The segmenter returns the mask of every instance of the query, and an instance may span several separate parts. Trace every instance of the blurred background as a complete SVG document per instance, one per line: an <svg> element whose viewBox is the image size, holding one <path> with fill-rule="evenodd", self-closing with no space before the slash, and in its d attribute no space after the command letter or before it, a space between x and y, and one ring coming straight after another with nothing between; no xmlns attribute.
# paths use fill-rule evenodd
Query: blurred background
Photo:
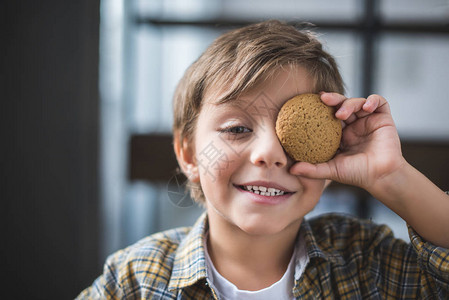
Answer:
<svg viewBox="0 0 449 300"><path fill-rule="evenodd" d="M94 0L60 1L5 1L0 4L2 48L1 52L2 142L0 161L1 175L2 223L1 270L4 286L1 292L15 299L72 299L100 274L105 257L149 234L172 227L191 225L202 211L182 190L182 179L175 175L176 164L171 143L171 98L176 84L185 70L215 37L228 30L250 23L274 18L294 23L311 22L329 52L335 56L345 80L348 96L366 96L375 92L388 98L401 137L404 156L445 191L449 189L449 96L447 89L449 78L449 0L319 0L315 1L295 0ZM360 189L332 184L310 216L332 211L348 213L389 225L398 237L408 240L405 223L391 211Z"/></svg>

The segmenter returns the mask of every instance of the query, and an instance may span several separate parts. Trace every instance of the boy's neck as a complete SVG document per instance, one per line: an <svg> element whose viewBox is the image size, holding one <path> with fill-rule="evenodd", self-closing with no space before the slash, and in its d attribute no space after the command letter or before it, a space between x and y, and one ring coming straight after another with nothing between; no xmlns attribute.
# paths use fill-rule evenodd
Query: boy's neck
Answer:
<svg viewBox="0 0 449 300"><path fill-rule="evenodd" d="M251 235L241 230L241 229L218 216L209 217L209 237L207 243L209 254L213 262L215 267L220 274L239 288L245 290L259 290L269 286L281 279L287 269L289 263L294 250L296 238L300 227L301 221L296 222L277 234L265 235Z"/></svg>

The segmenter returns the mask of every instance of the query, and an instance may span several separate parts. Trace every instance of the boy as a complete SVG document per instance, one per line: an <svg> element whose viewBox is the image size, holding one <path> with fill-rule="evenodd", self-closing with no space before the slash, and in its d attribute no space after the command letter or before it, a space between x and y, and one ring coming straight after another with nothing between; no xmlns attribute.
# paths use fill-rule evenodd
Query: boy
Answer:
<svg viewBox="0 0 449 300"><path fill-rule="evenodd" d="M174 97L174 146L179 165L188 178L192 197L205 205L206 212L192 228L177 229L153 235L113 255L108 259L103 274L78 298L231 299L306 299L330 298L349 299L448 298L449 291L449 197L403 159L400 143L386 100L377 94L365 98L345 98L343 84L334 59L322 49L321 44L309 33L276 21L268 21L232 31L218 38L187 71L179 84ZM285 153L277 138L274 125L277 113L284 102L301 93L320 93L323 103L337 108L336 115L345 125L339 153L329 162L315 165L293 161ZM362 187L402 217L409 225L411 244L393 238L389 228L353 218L333 214L306 221L303 217L313 209L330 180Z"/></svg>

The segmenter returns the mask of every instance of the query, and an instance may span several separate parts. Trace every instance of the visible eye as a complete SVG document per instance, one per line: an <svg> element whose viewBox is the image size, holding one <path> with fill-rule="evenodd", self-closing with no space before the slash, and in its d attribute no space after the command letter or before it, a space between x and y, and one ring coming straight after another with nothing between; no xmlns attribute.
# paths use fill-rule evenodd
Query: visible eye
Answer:
<svg viewBox="0 0 449 300"><path fill-rule="evenodd" d="M242 126L234 126L227 129L227 132L235 134L239 134L252 132L252 130L246 127Z"/></svg>
<svg viewBox="0 0 449 300"><path fill-rule="evenodd" d="M231 126L224 128L219 131L223 133L237 134L241 134L248 133L252 132L252 130L244 126Z"/></svg>

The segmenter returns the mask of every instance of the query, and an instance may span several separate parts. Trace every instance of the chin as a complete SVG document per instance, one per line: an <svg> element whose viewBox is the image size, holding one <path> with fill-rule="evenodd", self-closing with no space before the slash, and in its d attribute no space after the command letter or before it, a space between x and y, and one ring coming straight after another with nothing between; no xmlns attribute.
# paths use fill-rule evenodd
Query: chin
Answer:
<svg viewBox="0 0 449 300"><path fill-rule="evenodd" d="M258 217L253 218L246 216L242 222L238 222L241 224L236 224L242 231L250 235L260 236L261 235L273 235L281 232L294 224L300 224L299 220L295 220L294 222L288 223L284 221L279 223L279 220L268 220L265 218L256 218Z"/></svg>

